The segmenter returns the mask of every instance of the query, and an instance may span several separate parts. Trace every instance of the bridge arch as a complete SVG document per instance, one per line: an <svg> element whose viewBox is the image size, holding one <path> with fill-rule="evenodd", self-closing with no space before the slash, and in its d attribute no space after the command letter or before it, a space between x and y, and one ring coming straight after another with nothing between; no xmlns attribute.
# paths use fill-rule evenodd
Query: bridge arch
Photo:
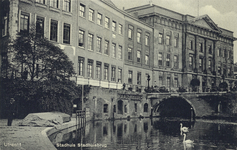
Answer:
<svg viewBox="0 0 237 150"><path fill-rule="evenodd" d="M171 96L173 97L169 97L161 99L159 102L157 102L153 105L154 115L158 115L162 117L179 117L187 119L194 119L196 115L196 109L195 107L190 100L181 96Z"/></svg>

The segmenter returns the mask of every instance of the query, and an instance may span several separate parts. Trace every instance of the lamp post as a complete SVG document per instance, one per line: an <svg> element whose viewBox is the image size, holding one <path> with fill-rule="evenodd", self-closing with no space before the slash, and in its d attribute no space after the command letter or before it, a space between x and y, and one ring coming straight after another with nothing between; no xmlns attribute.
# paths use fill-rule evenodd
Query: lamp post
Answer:
<svg viewBox="0 0 237 150"><path fill-rule="evenodd" d="M148 86L148 90L150 88L149 85L150 77L149 73L147 76Z"/></svg>

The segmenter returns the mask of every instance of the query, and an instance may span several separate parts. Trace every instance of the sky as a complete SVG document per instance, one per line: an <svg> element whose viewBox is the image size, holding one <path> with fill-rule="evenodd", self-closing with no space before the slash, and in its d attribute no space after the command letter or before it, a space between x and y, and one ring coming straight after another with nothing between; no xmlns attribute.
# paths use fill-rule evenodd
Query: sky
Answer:
<svg viewBox="0 0 237 150"><path fill-rule="evenodd" d="M111 0L117 7L121 9L124 7L127 9L133 7L149 4L149 1L152 1L153 4L172 10L182 14L188 14L194 16L198 16L198 11L200 16L206 14L220 27L234 32L234 37L236 37L237 39L237 0ZM237 62L237 41L235 41L234 44L234 63ZM198 10L199 7L199 11Z"/></svg>

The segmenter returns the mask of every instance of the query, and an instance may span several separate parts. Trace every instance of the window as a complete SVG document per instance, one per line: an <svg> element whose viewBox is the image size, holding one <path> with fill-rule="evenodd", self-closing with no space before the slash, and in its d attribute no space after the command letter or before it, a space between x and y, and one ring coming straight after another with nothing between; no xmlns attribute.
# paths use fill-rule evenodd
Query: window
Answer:
<svg viewBox="0 0 237 150"><path fill-rule="evenodd" d="M203 71L203 58L199 58L199 70L202 71Z"/></svg>
<svg viewBox="0 0 237 150"><path fill-rule="evenodd" d="M178 47L178 42L179 38L177 37L175 37L174 42L174 47Z"/></svg>
<svg viewBox="0 0 237 150"><path fill-rule="evenodd" d="M29 15L23 14L21 14L20 27L20 31L23 32L21 31L28 32L29 32Z"/></svg>
<svg viewBox="0 0 237 150"><path fill-rule="evenodd" d="M112 43L112 57L114 57L115 59L116 55L116 44L114 43Z"/></svg>
<svg viewBox="0 0 237 150"><path fill-rule="evenodd" d="M68 24L64 23L64 27L63 38L63 43L71 44L70 43L70 24Z"/></svg>
<svg viewBox="0 0 237 150"><path fill-rule="evenodd" d="M170 67L170 54L167 54L166 61L166 66L169 67Z"/></svg>
<svg viewBox="0 0 237 150"><path fill-rule="evenodd" d="M36 0L37 3L45 4L45 0Z"/></svg>
<svg viewBox="0 0 237 150"><path fill-rule="evenodd" d="M87 76L91 78L92 78L93 74L92 75L93 67L93 60L88 60L87 71Z"/></svg>
<svg viewBox="0 0 237 150"><path fill-rule="evenodd" d="M111 70L112 68L111 73L111 81L116 81L116 67L112 67Z"/></svg>
<svg viewBox="0 0 237 150"><path fill-rule="evenodd" d="M212 70L212 60L210 58L208 61L208 68L211 72Z"/></svg>
<svg viewBox="0 0 237 150"><path fill-rule="evenodd" d="M44 18L40 17L37 16L36 25L36 33L37 37L41 37L40 38L44 37Z"/></svg>
<svg viewBox="0 0 237 150"><path fill-rule="evenodd" d="M193 41L191 40L189 44L190 44L189 47L190 50L193 50Z"/></svg>
<svg viewBox="0 0 237 150"><path fill-rule="evenodd" d="M159 42L158 40L159 44L161 44L163 43L163 34L161 33L159 33Z"/></svg>
<svg viewBox="0 0 237 150"><path fill-rule="evenodd" d="M189 68L192 69L193 69L193 56L189 56Z"/></svg>
<svg viewBox="0 0 237 150"><path fill-rule="evenodd" d="M132 79L133 73L130 69L129 71L128 74L129 72L128 77L128 83L131 84L132 84Z"/></svg>
<svg viewBox="0 0 237 150"><path fill-rule="evenodd" d="M167 87L170 87L171 82L170 81L170 77L167 77Z"/></svg>
<svg viewBox="0 0 237 150"><path fill-rule="evenodd" d="M146 102L144 105L144 112L148 112L148 104Z"/></svg>
<svg viewBox="0 0 237 150"><path fill-rule="evenodd" d="M122 59L122 46L119 46L118 51L118 58L121 59Z"/></svg>
<svg viewBox="0 0 237 150"><path fill-rule="evenodd" d="M109 27L110 23L110 19L107 17L105 17L105 28L109 28L110 26Z"/></svg>
<svg viewBox="0 0 237 150"><path fill-rule="evenodd" d="M119 68L118 71L118 82L121 83L122 83L122 69Z"/></svg>
<svg viewBox="0 0 237 150"><path fill-rule="evenodd" d="M141 30L138 30L137 33L137 42L140 43L141 43Z"/></svg>
<svg viewBox="0 0 237 150"><path fill-rule="evenodd" d="M93 9L89 9L89 19L90 21L94 21L94 10Z"/></svg>
<svg viewBox="0 0 237 150"><path fill-rule="evenodd" d="M166 45L170 45L170 35L166 35Z"/></svg>
<svg viewBox="0 0 237 150"><path fill-rule="evenodd" d="M55 8L59 8L59 0L50 0L50 6Z"/></svg>
<svg viewBox="0 0 237 150"><path fill-rule="evenodd" d="M104 113L108 113L108 104L104 104Z"/></svg>
<svg viewBox="0 0 237 150"><path fill-rule="evenodd" d="M136 113L137 111L137 103L134 103L134 107Z"/></svg>
<svg viewBox="0 0 237 150"><path fill-rule="evenodd" d="M212 46L209 46L208 51L209 49L209 54L212 54Z"/></svg>
<svg viewBox="0 0 237 150"><path fill-rule="evenodd" d="M102 25L102 14L98 13L97 16L97 23L98 25Z"/></svg>
<svg viewBox="0 0 237 150"><path fill-rule="evenodd" d="M79 13L80 18L81 17L85 17L85 5L81 4L80 5L79 10L80 8Z"/></svg>
<svg viewBox="0 0 237 150"><path fill-rule="evenodd" d="M141 85L141 72L138 72L137 75L137 84L140 85Z"/></svg>
<svg viewBox="0 0 237 150"><path fill-rule="evenodd" d="M176 75L174 78L174 87L178 87L178 77Z"/></svg>
<svg viewBox="0 0 237 150"><path fill-rule="evenodd" d="M145 55L145 64L148 65L149 63L149 56L147 55Z"/></svg>
<svg viewBox="0 0 237 150"><path fill-rule="evenodd" d="M141 62L141 51L137 51L137 62Z"/></svg>
<svg viewBox="0 0 237 150"><path fill-rule="evenodd" d="M51 20L50 34L50 40L55 41L57 42L57 38L58 26L58 22L54 20Z"/></svg>
<svg viewBox="0 0 237 150"><path fill-rule="evenodd" d="M133 27L131 26L129 26L128 33L128 38L131 39L132 39L133 29Z"/></svg>
<svg viewBox="0 0 237 150"><path fill-rule="evenodd" d="M99 79L100 81L101 77L101 62L97 62L96 65L96 79Z"/></svg>
<svg viewBox="0 0 237 150"><path fill-rule="evenodd" d="M227 58L228 56L227 50L225 48L224 53L224 57Z"/></svg>
<svg viewBox="0 0 237 150"><path fill-rule="evenodd" d="M108 80L108 74L109 70L108 72L109 66L110 65L106 64L104 66L104 80Z"/></svg>
<svg viewBox="0 0 237 150"><path fill-rule="evenodd" d="M146 35L145 38L145 45L148 46L149 46L149 35Z"/></svg>
<svg viewBox="0 0 237 150"><path fill-rule="evenodd" d="M116 113L116 105L113 105L113 112Z"/></svg>
<svg viewBox="0 0 237 150"><path fill-rule="evenodd" d="M84 68L83 70L84 66L84 58L80 57L78 59L78 65L79 69L78 67L79 72L78 70L78 75L83 76L83 72Z"/></svg>
<svg viewBox="0 0 237 150"><path fill-rule="evenodd" d="M221 51L219 47L217 50L217 56L220 56L220 51Z"/></svg>
<svg viewBox="0 0 237 150"><path fill-rule="evenodd" d="M102 39L99 37L97 37L97 52L100 52L101 54L101 43Z"/></svg>
<svg viewBox="0 0 237 150"><path fill-rule="evenodd" d="M178 68L178 56L174 55L174 68Z"/></svg>
<svg viewBox="0 0 237 150"><path fill-rule="evenodd" d="M7 35L7 27L8 29L7 24L7 17L4 17L3 23L2 36L2 37Z"/></svg>
<svg viewBox="0 0 237 150"><path fill-rule="evenodd" d="M163 53L159 52L158 57L158 65L161 66L162 66L162 54Z"/></svg>
<svg viewBox="0 0 237 150"><path fill-rule="evenodd" d="M132 60L132 49L130 48L128 48L128 59L131 60Z"/></svg>
<svg viewBox="0 0 237 150"><path fill-rule="evenodd" d="M115 33L116 29L116 22L114 21L112 21L112 31L114 31Z"/></svg>
<svg viewBox="0 0 237 150"><path fill-rule="evenodd" d="M93 50L93 34L90 34L89 32L88 37L88 48L89 50Z"/></svg>
<svg viewBox="0 0 237 150"><path fill-rule="evenodd" d="M78 45L84 47L84 38L85 32L83 30L79 30L79 38Z"/></svg>
<svg viewBox="0 0 237 150"><path fill-rule="evenodd" d="M105 40L105 49L104 53L108 55L109 53L109 41Z"/></svg>
<svg viewBox="0 0 237 150"><path fill-rule="evenodd" d="M163 84L163 76L159 76L159 85L162 86Z"/></svg>
<svg viewBox="0 0 237 150"><path fill-rule="evenodd" d="M199 52L203 52L203 43L199 43Z"/></svg>
<svg viewBox="0 0 237 150"><path fill-rule="evenodd" d="M221 67L218 67L218 74L221 75Z"/></svg>
<svg viewBox="0 0 237 150"><path fill-rule="evenodd" d="M122 34L123 30L122 32L123 29L123 26L120 24L119 23L118 33L121 34Z"/></svg>
<svg viewBox="0 0 237 150"><path fill-rule="evenodd" d="M68 12L71 12L71 0L64 0L64 10Z"/></svg>

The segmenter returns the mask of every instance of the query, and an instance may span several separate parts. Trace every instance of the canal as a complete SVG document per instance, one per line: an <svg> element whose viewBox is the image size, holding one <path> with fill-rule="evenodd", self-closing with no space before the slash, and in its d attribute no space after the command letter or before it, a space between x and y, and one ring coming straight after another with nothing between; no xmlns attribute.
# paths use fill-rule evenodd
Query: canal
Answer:
<svg viewBox="0 0 237 150"><path fill-rule="evenodd" d="M231 150L231 149L236 150L237 148L237 125L232 124L214 123L211 122L198 120L194 122L184 121L178 121L174 119L165 120L158 118L149 119L148 117L144 119L118 120L112 121L97 121L88 123L84 129L75 131L65 130L54 134L49 137L52 142L58 150L72 150L76 149L89 150L121 150L119 149L128 150L148 150L152 149L171 150L193 149L194 150L222 150L226 149ZM186 138L194 141L192 145L187 145L183 143L184 134L180 133L180 123L182 122L184 126L189 127L189 131Z"/></svg>

